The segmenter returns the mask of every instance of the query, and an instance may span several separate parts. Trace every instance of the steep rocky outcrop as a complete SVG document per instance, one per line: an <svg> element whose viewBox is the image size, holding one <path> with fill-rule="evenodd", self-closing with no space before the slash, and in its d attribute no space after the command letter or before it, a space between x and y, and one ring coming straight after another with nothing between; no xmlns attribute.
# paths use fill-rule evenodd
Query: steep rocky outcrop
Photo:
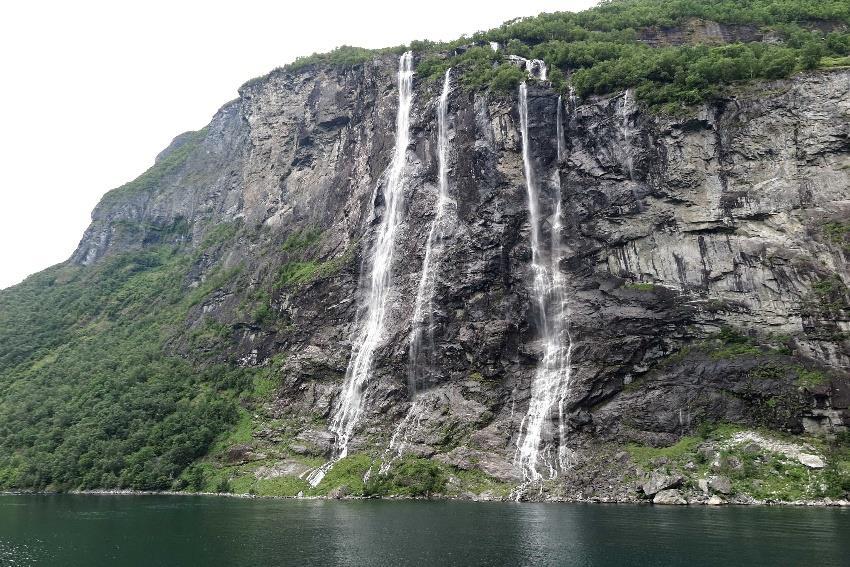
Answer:
<svg viewBox="0 0 850 567"><path fill-rule="evenodd" d="M569 102L563 114L567 156L559 162L555 139L558 96L545 81L529 85L529 128L533 162L547 206L562 187L566 254L560 265L568 286L572 363L567 442L585 469L600 442L670 445L705 422L729 422L795 432L834 433L847 422L850 360L847 244L833 229L850 218L850 70L801 74L792 79L746 87L680 117L649 113L629 93ZM126 250L170 241L194 250L231 229L196 260L188 286L195 286L225 269L240 268L190 311L185 334L212 321L225 326L227 338L211 352L199 353L178 337L169 348L187 357L262 366L281 359L274 399L257 411L257 422L285 421L296 453L327 456L333 441L325 429L344 376L357 317L360 275L368 260L382 206L384 175L392 155L396 103L396 58L387 56L347 69L311 66L296 72L277 71L240 89L240 98L224 106L204 131L181 136L159 156L148 183L135 182L106 195L71 261L86 266ZM457 211L444 246L434 302L436 369L420 387L418 416L406 439L406 452L511 482L518 481L513 455L536 363L542 352L530 312L528 218L516 98L455 88L449 97L449 180ZM377 349L365 410L351 450L380 455L409 409L407 344L417 283L437 193L436 83L416 81L404 195L404 219L398 235L384 342ZM671 489L665 498L678 504L683 496ZM285 436L273 426L259 437Z"/></svg>

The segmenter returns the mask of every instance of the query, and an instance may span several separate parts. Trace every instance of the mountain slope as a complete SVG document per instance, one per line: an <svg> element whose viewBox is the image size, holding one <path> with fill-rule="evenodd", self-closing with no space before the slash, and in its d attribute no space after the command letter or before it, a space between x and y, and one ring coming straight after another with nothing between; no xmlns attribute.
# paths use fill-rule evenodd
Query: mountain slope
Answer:
<svg viewBox="0 0 850 567"><path fill-rule="evenodd" d="M277 494L305 492L503 495L522 480L513 459L543 347L533 305L530 230L516 85L527 79L529 161L539 184L544 217L561 210L564 255L556 265L566 281L571 354L570 388L561 424L553 414L547 435L575 460L544 486L549 497L634 499L652 494L633 479L658 466L693 477L721 472L732 477L740 498L840 497L848 489L847 446L822 439L842 435L848 405L848 207L850 188L850 72L839 65L850 52L847 5L840 2L634 2L610 2L588 12L526 19L449 45L413 44L417 65L403 192L385 326L364 394L364 418L356 429L351 452L313 489L301 477L334 453L333 419L363 308L364 286L385 207L384 189L395 142L398 50L371 52L349 48L311 57L245 84L204 130L179 136L144 176L105 195L73 258L0 293L0 485L7 488L106 488L224 490ZM432 353L436 362L411 402L408 346L417 291L438 192L437 101L444 73L450 66L448 178L454 208L435 285ZM770 451L744 469L727 460L712 469L708 454L741 457L733 439L754 426L804 439L830 466L815 470ZM527 75L524 56L548 62L551 81ZM365 473L397 454L386 475ZM789 469L783 484L770 475L777 467ZM553 221L539 229L551 239Z"/></svg>

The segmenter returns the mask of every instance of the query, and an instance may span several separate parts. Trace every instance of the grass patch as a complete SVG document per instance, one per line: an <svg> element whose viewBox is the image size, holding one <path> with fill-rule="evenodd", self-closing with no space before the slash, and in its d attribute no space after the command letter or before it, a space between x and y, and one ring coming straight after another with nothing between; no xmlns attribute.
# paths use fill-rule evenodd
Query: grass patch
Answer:
<svg viewBox="0 0 850 567"><path fill-rule="evenodd" d="M437 462L426 459L407 456L392 466L384 475L378 474L372 475L365 487L365 495L376 496L394 495L412 497L430 497L432 494L442 492L446 485L447 477L444 466Z"/></svg>
<svg viewBox="0 0 850 567"><path fill-rule="evenodd" d="M363 478L368 469L373 466L373 459L365 454L354 454L337 461L317 486L310 491L310 495L326 495L335 488L347 487L349 495L362 496L365 490ZM376 474L381 463L375 463L372 473Z"/></svg>
<svg viewBox="0 0 850 567"><path fill-rule="evenodd" d="M280 385L280 381L276 376L271 373L266 373L264 374L258 374L254 379L252 394L255 399L262 400L270 399Z"/></svg>
<svg viewBox="0 0 850 567"><path fill-rule="evenodd" d="M830 379L826 374L818 370L808 370L803 367L799 366L795 369L798 377L795 383L798 387L805 388L812 388L824 384Z"/></svg>
<svg viewBox="0 0 850 567"><path fill-rule="evenodd" d="M233 221L222 222L208 229L204 237L200 246L200 250L206 250L226 242L233 240L242 226L242 220L238 219Z"/></svg>
<svg viewBox="0 0 850 567"><path fill-rule="evenodd" d="M285 263L279 270L275 284L275 288L278 289L302 285L312 280L318 272L320 266L314 261L294 261Z"/></svg>
<svg viewBox="0 0 850 567"><path fill-rule="evenodd" d="M282 476L270 479L255 480L252 486L253 493L259 496L265 496L288 497L295 496L302 492L306 494L311 488L307 481L293 476Z"/></svg>
<svg viewBox="0 0 850 567"><path fill-rule="evenodd" d="M720 347L711 348L711 340L704 342L703 345L709 348L710 357L716 360L735 358L743 356L760 356L764 353L754 342L751 338L742 334L732 327L722 327L715 340L721 343Z"/></svg>
<svg viewBox="0 0 850 567"><path fill-rule="evenodd" d="M846 56L844 57L825 57L821 58L820 62L820 66L826 68L831 68L850 67L850 56Z"/></svg>
<svg viewBox="0 0 850 567"><path fill-rule="evenodd" d="M209 295L214 291L218 290L235 281L242 271L242 266L238 266L230 269L221 269L217 270L210 275L196 288L189 294L185 301L188 309L200 303Z"/></svg>
<svg viewBox="0 0 850 567"><path fill-rule="evenodd" d="M626 448L635 462L645 466L649 466L651 461L660 457L664 457L670 460L680 460L683 456L692 454L704 439L700 437L690 436L685 436L672 446L658 448L634 444L629 444Z"/></svg>
<svg viewBox="0 0 850 567"><path fill-rule="evenodd" d="M735 343L737 344L726 345L711 352L710 355L713 359L717 360L734 358L744 356L759 356L763 354L761 350L758 347L751 344L745 344Z"/></svg>
<svg viewBox="0 0 850 567"><path fill-rule="evenodd" d="M513 488L512 484L499 481L487 475L478 469L466 470L458 469L451 467L448 471L460 480L460 485L457 494L467 491L478 495L489 492L501 497L507 497Z"/></svg>
<svg viewBox="0 0 850 567"><path fill-rule="evenodd" d="M647 292L651 292L656 289L656 285L652 283L642 282L628 282L621 286L625 289L637 291Z"/></svg>
<svg viewBox="0 0 850 567"><path fill-rule="evenodd" d="M299 230L288 236L281 246L281 251L285 253L298 253L302 252L320 240L322 235L322 231L315 228L308 228L310 229Z"/></svg>
<svg viewBox="0 0 850 567"><path fill-rule="evenodd" d="M219 438L212 446L210 450L210 455L221 455L226 452L228 448L234 445L249 444L252 440L253 427L251 416L248 411L240 407L238 411L238 419L233 427Z"/></svg>
<svg viewBox="0 0 850 567"><path fill-rule="evenodd" d="M205 128L196 132L186 133L190 136L184 143L155 164L136 179L108 192L100 202L99 207L115 204L121 200L136 194L150 192L160 189L163 181L166 177L176 173L185 163L190 155L196 150L207 134L209 128Z"/></svg>

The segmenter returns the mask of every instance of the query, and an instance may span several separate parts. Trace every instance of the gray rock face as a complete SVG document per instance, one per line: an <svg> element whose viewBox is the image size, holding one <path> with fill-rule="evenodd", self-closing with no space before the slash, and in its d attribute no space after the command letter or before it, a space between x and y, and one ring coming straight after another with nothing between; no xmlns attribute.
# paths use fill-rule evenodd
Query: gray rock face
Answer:
<svg viewBox="0 0 850 567"><path fill-rule="evenodd" d="M642 484L642 490L646 496L650 497L661 491L668 489L675 488L681 485L683 479L681 475L670 475L657 471L653 471L649 476L648 480Z"/></svg>
<svg viewBox="0 0 850 567"><path fill-rule="evenodd" d="M309 454L321 456L328 455L331 451L335 437L327 431L311 430L307 430L300 433L296 438L299 449L295 451L302 454Z"/></svg>
<svg viewBox="0 0 850 567"><path fill-rule="evenodd" d="M582 451L598 440L669 445L704 421L745 423L802 432L804 427L826 432L842 428L847 421L850 313L848 252L823 229L850 216L850 70L806 74L734 93L683 118L648 113L622 95L587 99L564 110L566 158L556 159L556 93L543 83L528 86L530 149L547 216L552 213L558 183L562 188L564 258L559 265L568 285L572 365L564 441L578 460L594 457ZM186 335L208 320L226 325L228 337L214 359L246 365L265 365L280 356L279 387L263 418L284 420L302 431L290 446L294 452L326 456L334 440L323 428L337 400L350 354L361 296L360 275L368 268L377 222L383 212L382 187L392 151L397 98L395 57L383 57L347 70L312 66L294 73L279 71L240 90L240 98L224 106L193 142L181 137L157 159L169 166L154 186L108 195L94 211L92 223L70 261L90 265L109 255L163 242L177 243L197 253L186 287L187 292L223 269L239 271L188 313ZM456 205L445 240L434 300L434 364L421 385L424 410L404 439L417 454L508 480L514 478L513 455L542 349L531 312L529 228L516 98L455 88L449 98L449 185ZM364 413L350 449L380 455L410 407L407 349L414 301L437 192L436 101L440 85L417 80L408 149L402 223L398 233L385 331L364 396ZM828 380L816 388L798 388L795 367L827 370ZM673 478L658 474L642 487L649 497L677 485ZM280 284L280 273L292 264L309 271L308 277ZM172 350L193 358L188 341L176 338ZM223 240L214 240L226 225L234 228ZM263 318L250 315L260 305L269 311ZM317 235L295 246L293 236ZM734 328L737 339L718 333Z"/></svg>
<svg viewBox="0 0 850 567"><path fill-rule="evenodd" d="M687 501L677 489L669 489L667 490L663 490L657 493L653 499L653 504L668 505L686 505Z"/></svg>
<svg viewBox="0 0 850 567"><path fill-rule="evenodd" d="M825 467L825 464L822 458L816 455L801 453L797 459L804 465L809 468L816 469L820 469Z"/></svg>
<svg viewBox="0 0 850 567"><path fill-rule="evenodd" d="M725 476L719 475L710 477L707 482L707 487L712 491L727 495L732 493L732 485L730 479Z"/></svg>

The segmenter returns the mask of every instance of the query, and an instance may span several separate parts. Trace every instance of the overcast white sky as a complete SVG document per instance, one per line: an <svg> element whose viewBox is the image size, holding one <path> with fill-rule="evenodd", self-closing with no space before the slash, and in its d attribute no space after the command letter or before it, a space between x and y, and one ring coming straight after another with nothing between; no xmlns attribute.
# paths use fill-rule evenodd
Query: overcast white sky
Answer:
<svg viewBox="0 0 850 567"><path fill-rule="evenodd" d="M0 9L0 108L3 112L0 151L0 289L18 282L28 275L68 258L89 222L91 210L105 192L137 176L151 165L155 156L178 133L203 127L222 104L236 97L239 84L303 55L331 49L340 44L380 47L407 43L414 39L446 40L495 26L510 18L564 10L577 11L597 3L593 0L544 0L468 2L461 0L435 0L412 2L311 0L298 2L247 0L222 2L217 0L67 1L3 1Z"/></svg>

